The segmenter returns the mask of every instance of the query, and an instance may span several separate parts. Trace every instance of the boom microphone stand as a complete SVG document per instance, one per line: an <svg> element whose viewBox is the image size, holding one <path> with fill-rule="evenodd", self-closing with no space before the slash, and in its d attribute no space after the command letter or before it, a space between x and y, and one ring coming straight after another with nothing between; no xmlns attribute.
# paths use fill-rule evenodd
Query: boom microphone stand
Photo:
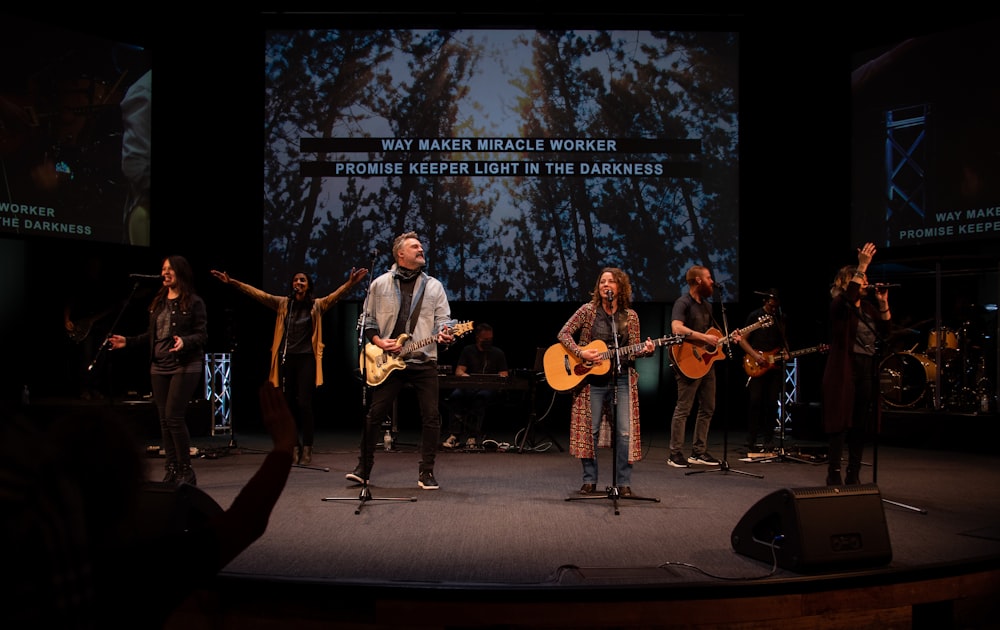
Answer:
<svg viewBox="0 0 1000 630"><path fill-rule="evenodd" d="M759 478L763 478L765 476L730 468L727 457L728 445L728 416L723 426L723 457L718 468L702 470L696 470L685 472L686 476L697 474L720 472L727 474L731 472L742 475ZM720 300L720 305L722 317L724 338L726 341L725 347L729 345L729 333L728 322L724 298ZM729 379L729 369L728 364L732 362L727 360L727 366L725 372L724 385L728 385ZM719 350L724 353L730 348L724 347ZM722 285L720 285L720 294L722 291ZM727 416L728 414L728 404L727 406Z"/></svg>
<svg viewBox="0 0 1000 630"><path fill-rule="evenodd" d="M122 304L122 306L111 325L108 336L97 350L91 362L86 369L88 373L93 371L97 364L104 355L105 350L110 347L110 336L116 330L121 319L128 307L131 303L143 279L157 277L159 276L140 276L136 274L129 276L136 280L129 294ZM113 396L109 395L109 402ZM109 377L109 388L111 387ZM108 394L113 394L110 390Z"/></svg>
<svg viewBox="0 0 1000 630"><path fill-rule="evenodd" d="M783 358L780 362L781 376L781 383L779 403L780 414L779 419L779 447L774 455L763 458L751 460L754 464L775 461L783 462L788 461L806 464L815 464L799 457L792 456L785 447L786 425L788 419L787 404L787 364ZM788 345L784 327L784 316L779 303L775 311L776 318L775 325L779 327L784 352L788 352Z"/></svg>
<svg viewBox="0 0 1000 630"><path fill-rule="evenodd" d="M873 435L872 484L877 486L878 468L878 451L882 417L883 397L880 380L882 355L887 342L867 320L860 318L863 323L871 328L875 335L875 344L871 375L875 404L874 416L875 424ZM883 502L907 509L922 514L927 514L927 510L925 509L882 498Z"/></svg>
<svg viewBox="0 0 1000 630"><path fill-rule="evenodd" d="M363 464L363 473L360 493L357 499L349 497L324 497L322 501L341 501L356 500L360 501L355 511L355 515L360 514L361 510L367 502L375 500L388 501L403 501L416 502L416 497L388 497L376 498L372 497L369 485L370 470L368 466L369 456L374 447L369 434L369 423L367 418L369 403L367 373L367 362L364 358L365 350L364 324L369 310L369 302L371 298L371 287L378 250L372 249L372 260L366 294L358 321L358 344L359 354L362 358L361 367L362 398L361 402L363 429L362 433L361 460Z"/></svg>
<svg viewBox="0 0 1000 630"><path fill-rule="evenodd" d="M631 495L621 495L618 484L618 428L617 424L618 394L618 382L619 376L624 376L626 388L628 387L628 375L624 373L620 355L618 351L620 346L617 331L617 326L612 313L610 325L613 332L614 348L612 352L612 382L610 404L606 398L602 410L610 407L608 415L610 419L612 442L612 485L607 488L605 495L579 496L568 497L566 501L601 499L609 499L613 502L614 514L620 515L618 503L619 499L659 502L659 498L646 497ZM613 293L608 289L607 296L610 303L614 298ZM597 456L595 444L595 461Z"/></svg>

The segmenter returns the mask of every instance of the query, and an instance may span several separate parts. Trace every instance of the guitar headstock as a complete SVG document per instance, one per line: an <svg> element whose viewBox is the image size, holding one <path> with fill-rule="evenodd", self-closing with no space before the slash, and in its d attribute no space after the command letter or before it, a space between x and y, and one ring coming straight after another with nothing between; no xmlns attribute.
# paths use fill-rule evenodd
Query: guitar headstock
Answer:
<svg viewBox="0 0 1000 630"><path fill-rule="evenodd" d="M446 325L454 337L457 338L469 333L473 331L474 327L474 322L470 321L461 322L453 321Z"/></svg>
<svg viewBox="0 0 1000 630"><path fill-rule="evenodd" d="M669 336L663 337L655 341L656 345L662 345L669 346L681 344L684 340L687 335L671 335Z"/></svg>
<svg viewBox="0 0 1000 630"><path fill-rule="evenodd" d="M768 327L772 325L774 320L772 315L767 314L760 317L758 321L761 327Z"/></svg>

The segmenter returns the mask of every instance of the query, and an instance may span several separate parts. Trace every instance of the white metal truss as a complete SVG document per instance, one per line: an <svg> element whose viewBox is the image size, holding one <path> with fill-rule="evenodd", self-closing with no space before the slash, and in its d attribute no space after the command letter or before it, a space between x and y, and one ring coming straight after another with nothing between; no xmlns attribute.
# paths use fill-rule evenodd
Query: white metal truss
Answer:
<svg viewBox="0 0 1000 630"><path fill-rule="evenodd" d="M926 212L927 198L927 123L930 105L922 104L885 111L885 129L886 221L890 226L895 214L903 216L912 213L923 219Z"/></svg>
<svg viewBox="0 0 1000 630"><path fill-rule="evenodd" d="M794 358L784 363L784 384L782 389L779 393L779 397L776 421L780 427L783 418L786 426L791 422L791 415L790 406L798 402L798 358Z"/></svg>
<svg viewBox="0 0 1000 630"><path fill-rule="evenodd" d="M205 358L205 399L210 402L212 414L212 435L219 433L231 433L231 353L206 353Z"/></svg>

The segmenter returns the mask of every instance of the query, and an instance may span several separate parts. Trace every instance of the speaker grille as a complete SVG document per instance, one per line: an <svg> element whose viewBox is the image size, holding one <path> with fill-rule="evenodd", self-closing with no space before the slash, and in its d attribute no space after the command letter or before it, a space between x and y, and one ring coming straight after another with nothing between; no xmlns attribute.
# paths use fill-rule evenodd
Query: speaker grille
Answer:
<svg viewBox="0 0 1000 630"><path fill-rule="evenodd" d="M856 486L788 488L771 493L750 508L733 530L731 540L735 552L769 563L775 561L783 568L800 572L810 572L834 569L871 567L883 565L891 561L892 555L880 492L874 484Z"/></svg>

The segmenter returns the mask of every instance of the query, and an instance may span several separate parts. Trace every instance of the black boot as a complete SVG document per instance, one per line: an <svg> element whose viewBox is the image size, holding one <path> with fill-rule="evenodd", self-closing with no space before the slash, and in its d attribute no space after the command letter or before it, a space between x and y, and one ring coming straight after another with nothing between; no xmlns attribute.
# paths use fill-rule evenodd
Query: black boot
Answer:
<svg viewBox="0 0 1000 630"><path fill-rule="evenodd" d="M863 444L858 440L852 440L848 447L848 464L846 474L846 485L858 485L861 483L859 473L860 473L863 451Z"/></svg>
<svg viewBox="0 0 1000 630"><path fill-rule="evenodd" d="M841 472L839 468L829 468L826 480L826 486L835 486L844 485L841 477Z"/></svg>
<svg viewBox="0 0 1000 630"><path fill-rule="evenodd" d="M846 485L860 485L861 482L859 477L860 467L849 465L847 469L845 481Z"/></svg>
<svg viewBox="0 0 1000 630"><path fill-rule="evenodd" d="M177 472L176 481L178 485L185 483L194 486L198 485L195 472L190 465L181 465Z"/></svg>
<svg viewBox="0 0 1000 630"><path fill-rule="evenodd" d="M177 482L177 468L175 464L171 462L167 462L165 466L165 474L163 478L163 483L170 483L172 484Z"/></svg>

